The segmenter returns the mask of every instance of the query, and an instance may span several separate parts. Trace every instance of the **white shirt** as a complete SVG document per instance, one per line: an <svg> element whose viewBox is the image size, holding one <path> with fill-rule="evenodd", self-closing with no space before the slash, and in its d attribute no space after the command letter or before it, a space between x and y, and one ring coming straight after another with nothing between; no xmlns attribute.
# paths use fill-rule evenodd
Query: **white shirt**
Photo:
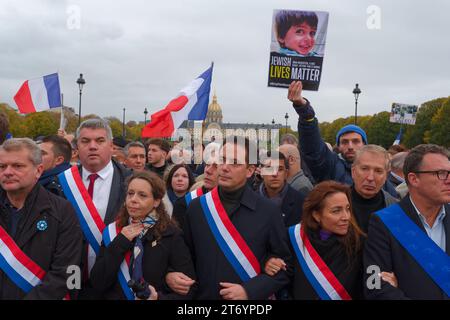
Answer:
<svg viewBox="0 0 450 320"><path fill-rule="evenodd" d="M429 237L445 252L446 250L446 236L443 221L446 215L445 208L443 204L433 225L434 226L429 226L425 218L420 212L410 197L411 202L413 205Z"/></svg>
<svg viewBox="0 0 450 320"><path fill-rule="evenodd" d="M82 180L87 190L90 183L89 177L92 173L96 173L100 176L95 180L93 192L93 202L97 210L103 221L105 218L109 200L113 177L114 172L114 168L111 160L103 169L97 172L91 172L83 167L82 174ZM89 275L96 259L96 255L94 251L89 244L88 251L88 270Z"/></svg>
<svg viewBox="0 0 450 320"><path fill-rule="evenodd" d="M93 192L93 201L95 206L103 221L104 221L109 201L112 183L113 179L114 169L112 162L110 161L103 169L97 172L91 172L83 167L82 174L82 180L87 190L90 184L89 175L93 173L96 173L100 176L95 180Z"/></svg>

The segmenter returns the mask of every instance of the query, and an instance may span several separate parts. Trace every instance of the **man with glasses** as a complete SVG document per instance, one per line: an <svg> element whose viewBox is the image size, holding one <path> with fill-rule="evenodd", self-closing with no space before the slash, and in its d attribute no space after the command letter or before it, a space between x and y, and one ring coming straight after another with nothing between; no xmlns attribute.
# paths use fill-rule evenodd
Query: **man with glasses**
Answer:
<svg viewBox="0 0 450 320"><path fill-rule="evenodd" d="M365 268L372 266L378 266L382 272L381 286L371 285L368 274L365 290L366 297L370 299L449 299L450 285L450 164L448 151L442 147L430 144L425 144L414 147L405 160L403 171L410 193L398 205L394 205L376 213L371 220L369 226L368 239L365 247L364 260Z"/></svg>

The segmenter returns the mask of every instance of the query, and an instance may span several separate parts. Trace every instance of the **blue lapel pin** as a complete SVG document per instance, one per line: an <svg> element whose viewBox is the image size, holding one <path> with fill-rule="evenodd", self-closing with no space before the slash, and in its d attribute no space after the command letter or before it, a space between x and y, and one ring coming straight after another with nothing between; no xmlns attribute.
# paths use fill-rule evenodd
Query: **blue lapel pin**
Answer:
<svg viewBox="0 0 450 320"><path fill-rule="evenodd" d="M45 220L41 220L37 222L37 226L36 224L38 230L40 231L44 231L46 230L48 226L46 221Z"/></svg>

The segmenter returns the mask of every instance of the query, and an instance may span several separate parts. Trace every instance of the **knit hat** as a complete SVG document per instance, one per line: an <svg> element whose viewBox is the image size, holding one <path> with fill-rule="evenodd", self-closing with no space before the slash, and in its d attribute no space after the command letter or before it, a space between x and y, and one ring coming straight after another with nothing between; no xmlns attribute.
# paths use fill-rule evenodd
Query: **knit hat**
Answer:
<svg viewBox="0 0 450 320"><path fill-rule="evenodd" d="M354 132L360 134L362 138L364 144L368 144L367 137L367 136L364 130L361 128L359 126L350 124L341 128L338 132L336 136L336 144L339 145L339 140L342 135L350 132Z"/></svg>

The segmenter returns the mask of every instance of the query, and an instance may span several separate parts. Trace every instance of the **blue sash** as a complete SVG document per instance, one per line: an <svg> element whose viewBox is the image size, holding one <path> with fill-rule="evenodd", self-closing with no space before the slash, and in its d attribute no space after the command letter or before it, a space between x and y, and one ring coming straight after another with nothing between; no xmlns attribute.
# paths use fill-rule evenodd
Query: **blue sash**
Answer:
<svg viewBox="0 0 450 320"><path fill-rule="evenodd" d="M381 220L396 239L406 250L442 290L450 297L450 256L445 253L437 244L412 221L397 203L387 208L379 211L375 213Z"/></svg>

